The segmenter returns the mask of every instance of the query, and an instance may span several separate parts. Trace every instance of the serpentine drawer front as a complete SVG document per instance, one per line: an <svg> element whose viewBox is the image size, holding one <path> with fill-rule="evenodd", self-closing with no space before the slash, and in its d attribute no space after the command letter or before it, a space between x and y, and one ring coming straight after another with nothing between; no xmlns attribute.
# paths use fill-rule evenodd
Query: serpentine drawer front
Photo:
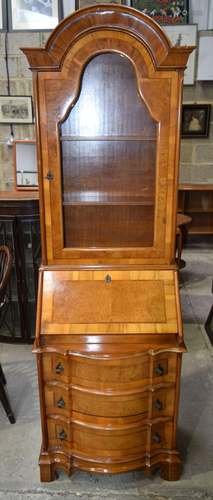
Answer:
<svg viewBox="0 0 213 500"><path fill-rule="evenodd" d="M125 388L127 383L130 388L142 387L150 383L154 384L166 382L175 382L176 376L176 367L177 353L163 353L159 354L154 357L146 352L128 356L123 356L106 359L105 356L95 357L76 355L64 355L44 353L42 356L43 362L44 380L55 380L69 384L71 383L79 386L98 389L114 389Z"/></svg>
<svg viewBox="0 0 213 500"><path fill-rule="evenodd" d="M92 424L87 422L78 422L75 418L72 423L68 419L56 417L47 417L48 435L50 449L64 449L70 453L74 450L86 458L88 454L94 459L112 458L115 459L125 455L126 460L140 456L146 452L150 452L160 449L171 449L173 424L168 418L168 421L153 423L128 423L125 425L117 423L107 425L104 421L96 424Z"/></svg>
<svg viewBox="0 0 213 500"><path fill-rule="evenodd" d="M167 416L173 417L174 407L174 397L175 395L174 384L168 384L164 387L152 386L154 387L144 387L143 390L139 389L134 389L125 391L125 389L112 391L107 390L103 391L94 389L90 390L80 387L60 383L56 383L52 382L46 382L45 387L46 414L58 414L69 418L78 416L80 419L80 414L92 415L97 417L122 418L130 416L133 422L133 416L135 421L142 419L150 418L150 419Z"/></svg>

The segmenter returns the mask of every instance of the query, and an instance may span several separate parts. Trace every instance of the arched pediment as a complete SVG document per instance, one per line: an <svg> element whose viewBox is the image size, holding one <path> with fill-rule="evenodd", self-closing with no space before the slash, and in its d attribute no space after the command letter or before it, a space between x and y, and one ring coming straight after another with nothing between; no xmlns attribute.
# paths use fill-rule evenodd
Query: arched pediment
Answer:
<svg viewBox="0 0 213 500"><path fill-rule="evenodd" d="M102 5L96 5L75 11L74 13L67 17L59 23L48 39L45 48L21 48L27 57L32 70L57 70L61 68L64 59L67 53L78 40L90 33L92 37L99 32L109 28L125 35L131 35L138 42L145 46L149 54L156 69L185 69L187 60L194 47L173 47L168 37L164 31L153 19L137 10L123 5L114 5L104 4Z"/></svg>

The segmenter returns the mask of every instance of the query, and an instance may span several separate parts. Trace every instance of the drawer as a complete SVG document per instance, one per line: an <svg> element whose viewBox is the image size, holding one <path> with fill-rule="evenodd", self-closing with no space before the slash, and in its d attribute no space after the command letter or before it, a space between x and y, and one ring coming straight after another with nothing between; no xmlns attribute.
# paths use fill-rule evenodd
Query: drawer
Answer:
<svg viewBox="0 0 213 500"><path fill-rule="evenodd" d="M98 423L91 425L76 422L76 420L69 423L63 419L53 418L47 418L49 447L54 448L61 448L73 453L73 449L83 454L92 458L118 458L139 457L147 452L151 452L158 449L171 449L172 445L172 437L173 425L172 421L159 422L152 425L148 424L125 425L125 423L121 426L102 426Z"/></svg>
<svg viewBox="0 0 213 500"><path fill-rule="evenodd" d="M148 353L139 355L114 358L94 357L67 355L45 353L42 355L43 365L44 380L58 380L69 384L72 383L80 387L97 389L119 389L128 386L133 388L143 386L149 384L150 374L150 358Z"/></svg>
<svg viewBox="0 0 213 500"><path fill-rule="evenodd" d="M174 398L175 392L174 388L162 388L153 392L149 390L133 392L128 394L120 391L113 394L107 393L101 394L96 391L90 391L75 387L68 387L63 385L49 384L47 383L45 387L45 393L46 413L62 415L68 417L75 416L76 412L77 414L87 415L117 419L115 418L131 417L131 421L137 421L143 419L150 418L150 419L167 416L168 417L173 417Z"/></svg>
<svg viewBox="0 0 213 500"><path fill-rule="evenodd" d="M143 387L149 384L153 385L166 382L175 383L176 377L176 370L177 354L172 352L166 352L154 356L147 353L143 353L115 358L93 357L78 355L62 355L55 353L42 353L44 381L48 381L53 380L69 384L73 384L79 387L100 390L117 390L122 389L126 391L135 388Z"/></svg>

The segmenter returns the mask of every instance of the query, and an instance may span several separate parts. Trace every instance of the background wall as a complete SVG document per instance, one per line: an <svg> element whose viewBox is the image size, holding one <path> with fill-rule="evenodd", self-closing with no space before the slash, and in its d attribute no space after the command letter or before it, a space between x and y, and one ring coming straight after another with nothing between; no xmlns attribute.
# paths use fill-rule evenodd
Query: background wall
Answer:
<svg viewBox="0 0 213 500"><path fill-rule="evenodd" d="M181 145L180 168L180 183L213 183L213 111L212 109L210 121L210 133L209 138L193 139L181 139ZM11 94L16 95L33 95L32 80L31 72L28 68L28 63L26 58L19 48L21 46L44 46L47 39L50 33L46 32L42 33L8 33L8 54L9 64L10 86ZM10 190L14 189L13 148L6 146L6 138L10 138L11 132L10 125L0 124L0 190ZM183 103L207 103L213 105L213 81L207 82L198 81L194 86L184 86L183 97ZM5 33L0 33L0 95L7 95L7 84L5 54ZM35 127L33 123L30 125L13 125L14 139L35 138ZM201 36L213 36L213 31L198 31L198 38Z"/></svg>
<svg viewBox="0 0 213 500"><path fill-rule="evenodd" d="M181 139L180 164L180 168L179 183L188 183L197 184L204 183L213 184L213 81L195 81L195 85L185 86L183 88L183 103L211 104L212 108L211 110L209 136L208 138L192 139ZM205 36L213 36L213 30L209 31L198 31L198 46L199 44L199 38ZM197 66L195 69L195 76L197 73Z"/></svg>
<svg viewBox="0 0 213 500"><path fill-rule="evenodd" d="M43 47L50 33L46 32L42 33L35 32L27 33L8 33L8 59L10 82L10 91L11 95L33 95L32 73L28 67L28 62L26 57L19 48L24 46ZM14 184L13 148L6 146L6 138L11 137L11 129L9 124L0 124L0 190L14 190ZM0 33L0 95L7 95L7 79L6 72L5 49L5 33ZM25 138L35 139L35 124L30 124L28 125L13 125L14 139L27 139Z"/></svg>

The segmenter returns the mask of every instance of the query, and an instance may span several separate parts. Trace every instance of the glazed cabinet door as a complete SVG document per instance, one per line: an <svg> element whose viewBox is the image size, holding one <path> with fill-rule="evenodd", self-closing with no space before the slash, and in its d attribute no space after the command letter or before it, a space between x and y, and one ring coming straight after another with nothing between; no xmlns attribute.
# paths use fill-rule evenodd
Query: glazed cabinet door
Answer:
<svg viewBox="0 0 213 500"><path fill-rule="evenodd" d="M87 37L67 54L60 73L39 73L38 78L40 100L42 153L41 158L45 208L48 263L81 262L89 263L91 259L98 263L111 262L118 263L125 259L133 263L170 263L172 258L172 225L175 214L175 202L173 198L177 116L174 106L178 105L179 73L156 71L145 47L135 48L127 40L119 43L122 47L118 53L105 50L106 40L103 34L103 39L88 41ZM109 32L112 36L112 46L119 46L115 32ZM85 43L90 44L91 56L86 52Z"/></svg>

